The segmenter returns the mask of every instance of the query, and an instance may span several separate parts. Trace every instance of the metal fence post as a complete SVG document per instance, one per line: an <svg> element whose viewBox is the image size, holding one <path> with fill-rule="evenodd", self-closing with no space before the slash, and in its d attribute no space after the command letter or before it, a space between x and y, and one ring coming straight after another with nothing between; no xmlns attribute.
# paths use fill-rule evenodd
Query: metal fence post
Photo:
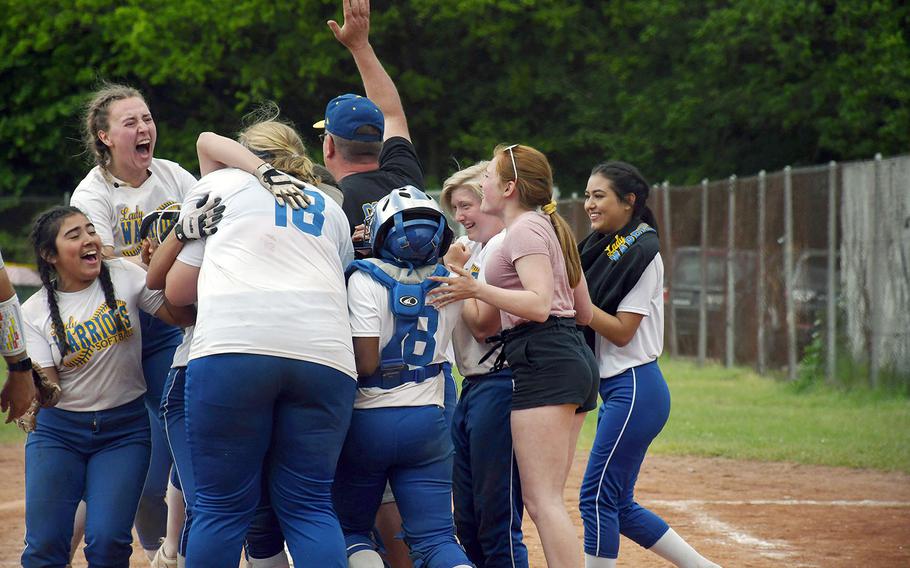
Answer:
<svg viewBox="0 0 910 568"><path fill-rule="evenodd" d="M758 267L757 300L757 369L759 374L764 374L767 368L766 359L765 334L766 296L765 251L766 229L766 170L761 170L758 175L758 220L757 253Z"/></svg>
<svg viewBox="0 0 910 568"><path fill-rule="evenodd" d="M736 301L734 283L734 279L735 219L735 197L736 175L729 176L727 191L728 195L727 235L726 266L726 327L725 350L725 366L729 368L734 365L735 347L734 334Z"/></svg>
<svg viewBox="0 0 910 568"><path fill-rule="evenodd" d="M872 271L867 270L866 275L872 274L870 297L871 306L869 306L871 343L869 357L869 379L872 387L877 388L879 384L879 373L881 361L881 343L883 339L883 291L882 287L885 277L881 260L888 254L884 248L883 238L881 230L882 224L873 222L872 231L872 250L876 252L871 255ZM882 180L882 154L876 153L874 160L874 184L871 199L872 218L874 219L881 210Z"/></svg>
<svg viewBox="0 0 910 568"><path fill-rule="evenodd" d="M661 234L664 235L663 242L666 254L665 271L668 289L668 319L670 335L670 350L671 356L678 357L678 340L676 322L676 312L673 300L673 251L671 223L669 185L667 180L661 183L662 193L663 225Z"/></svg>
<svg viewBox="0 0 910 568"><path fill-rule="evenodd" d="M836 184L837 166L835 161L830 161L828 167L828 210L827 251L826 318L827 329L826 338L826 380L829 384L834 382L836 374L836 286L835 274L836 266L836 256L837 188Z"/></svg>
<svg viewBox="0 0 910 568"><path fill-rule="evenodd" d="M705 177L701 184L701 204L700 273L699 313L697 365L701 367L705 363L707 348L707 272L708 224L708 181Z"/></svg>
<svg viewBox="0 0 910 568"><path fill-rule="evenodd" d="M790 166L785 166L784 171L784 226L785 230L784 241L783 267L784 273L784 295L786 315L788 365L788 380L795 380L797 371L796 337L795 314L793 296L794 277L793 272L793 215L792 192L792 171Z"/></svg>

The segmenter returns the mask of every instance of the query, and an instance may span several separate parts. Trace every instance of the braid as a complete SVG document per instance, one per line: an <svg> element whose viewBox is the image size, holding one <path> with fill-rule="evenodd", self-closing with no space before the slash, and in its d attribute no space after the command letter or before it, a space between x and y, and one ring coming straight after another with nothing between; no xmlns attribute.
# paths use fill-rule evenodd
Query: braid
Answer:
<svg viewBox="0 0 910 568"><path fill-rule="evenodd" d="M55 336L61 355L65 356L70 350L69 344L66 338L66 333L57 302L56 289L53 279L55 272L52 265L46 260L47 255L56 255L56 236L64 219L75 214L83 214L78 208L67 206L57 206L43 213L37 218L32 229L30 236L35 252L36 262L43 285L46 292L48 305L54 326Z"/></svg>
<svg viewBox="0 0 910 568"><path fill-rule="evenodd" d="M118 331L122 332L126 331L125 327L122 321L117 305L113 284L110 275L109 269L106 262L102 261L99 279L104 293L106 304L111 311L117 327Z"/></svg>
<svg viewBox="0 0 910 568"><path fill-rule="evenodd" d="M65 328L60 315L56 295L56 291L52 280L52 276L50 266L45 262L39 262L39 271L42 282L46 292L48 306L53 321L55 337L62 357L64 357L68 354L70 347L66 337Z"/></svg>

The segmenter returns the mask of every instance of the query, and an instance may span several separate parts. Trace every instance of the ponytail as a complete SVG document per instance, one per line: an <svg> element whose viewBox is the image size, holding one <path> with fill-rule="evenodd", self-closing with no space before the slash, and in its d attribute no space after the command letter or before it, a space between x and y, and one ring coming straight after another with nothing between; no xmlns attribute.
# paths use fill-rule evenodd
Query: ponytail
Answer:
<svg viewBox="0 0 910 568"><path fill-rule="evenodd" d="M575 288L581 279L582 269L580 257L576 241L570 227L565 219L558 212L553 212L549 217L553 226L564 257L568 281L571 288Z"/></svg>
<svg viewBox="0 0 910 568"><path fill-rule="evenodd" d="M649 225L659 234L659 229L656 218L651 209L645 204L640 211L640 217L641 221Z"/></svg>

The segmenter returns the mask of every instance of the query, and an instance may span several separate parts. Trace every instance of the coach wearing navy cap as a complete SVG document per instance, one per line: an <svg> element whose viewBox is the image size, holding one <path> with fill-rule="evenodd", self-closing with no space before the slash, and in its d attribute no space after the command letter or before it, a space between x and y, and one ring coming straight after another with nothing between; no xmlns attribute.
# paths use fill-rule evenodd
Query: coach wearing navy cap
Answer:
<svg viewBox="0 0 910 568"><path fill-rule="evenodd" d="M407 121L399 95L394 83L382 66L369 42L369 12L350 9L346 7L343 27L332 21L328 23L338 40L351 52L359 71L368 98L352 94L345 94L332 99L327 106L324 119L314 124L314 128L324 128L323 147L325 166L335 178L344 196L343 209L350 223L352 234L357 226L363 224L374 203L394 189L409 185L424 188L423 171L409 135ZM354 240L359 240L362 232L358 231Z"/></svg>

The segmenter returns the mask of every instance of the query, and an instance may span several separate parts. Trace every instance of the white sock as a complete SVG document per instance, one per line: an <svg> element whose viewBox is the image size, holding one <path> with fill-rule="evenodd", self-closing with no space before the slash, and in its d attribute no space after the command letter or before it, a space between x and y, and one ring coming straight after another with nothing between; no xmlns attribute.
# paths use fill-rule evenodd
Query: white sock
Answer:
<svg viewBox="0 0 910 568"><path fill-rule="evenodd" d="M720 566L703 557L671 528L648 550L650 550L680 568L720 568Z"/></svg>
<svg viewBox="0 0 910 568"><path fill-rule="evenodd" d="M604 558L585 554L585 568L616 568L617 559Z"/></svg>
<svg viewBox="0 0 910 568"><path fill-rule="evenodd" d="M348 568L384 568L384 564L379 554L373 550L363 549L365 550L360 550L348 556Z"/></svg>
<svg viewBox="0 0 910 568"><path fill-rule="evenodd" d="M246 561L249 568L289 568L289 564L288 557L283 550L281 552L271 557L262 559L250 558Z"/></svg>

